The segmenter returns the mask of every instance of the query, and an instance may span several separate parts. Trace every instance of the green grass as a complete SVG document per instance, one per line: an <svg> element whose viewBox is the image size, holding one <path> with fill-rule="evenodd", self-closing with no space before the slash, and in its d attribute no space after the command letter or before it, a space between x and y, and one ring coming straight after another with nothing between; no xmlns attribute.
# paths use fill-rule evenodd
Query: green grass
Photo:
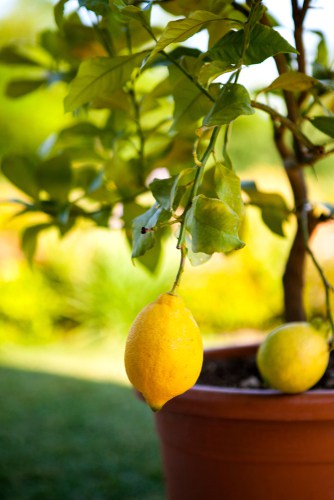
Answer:
<svg viewBox="0 0 334 500"><path fill-rule="evenodd" d="M48 348L12 348L7 353L2 351L2 366L0 372L0 490L1 499L8 500L141 500L161 500L165 498L159 450L151 411L141 402L136 399L130 387L118 382L97 380L104 375L98 369L99 354L90 349L77 349L77 357L71 347L66 353L49 346ZM70 376L59 373L46 373L48 364L50 371L71 372L77 375ZM103 367L106 360L102 355L101 362ZM74 365L71 371L71 359Z"/></svg>

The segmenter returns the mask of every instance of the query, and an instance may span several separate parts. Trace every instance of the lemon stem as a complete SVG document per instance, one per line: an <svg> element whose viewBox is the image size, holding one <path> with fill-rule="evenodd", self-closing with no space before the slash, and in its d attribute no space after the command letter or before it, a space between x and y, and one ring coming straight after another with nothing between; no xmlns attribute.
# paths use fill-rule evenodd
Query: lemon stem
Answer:
<svg viewBox="0 0 334 500"><path fill-rule="evenodd" d="M176 277L172 288L170 292L170 294L175 294L176 288L179 286L181 278L182 275L184 270L187 252L186 244L182 244L180 248L181 255L180 259L180 263Z"/></svg>
<svg viewBox="0 0 334 500"><path fill-rule="evenodd" d="M187 251L185 240L187 221L187 217L195 196L196 196L203 176L205 166L211 154L214 150L215 145L220 129L219 127L214 127L209 143L200 161L200 165L196 165L196 173L188 203L185 208L183 213L177 245L177 249L179 249L181 253L179 268L177 273L176 278L170 293L174 294L177 287L179 286L181 277L183 273L186 259Z"/></svg>

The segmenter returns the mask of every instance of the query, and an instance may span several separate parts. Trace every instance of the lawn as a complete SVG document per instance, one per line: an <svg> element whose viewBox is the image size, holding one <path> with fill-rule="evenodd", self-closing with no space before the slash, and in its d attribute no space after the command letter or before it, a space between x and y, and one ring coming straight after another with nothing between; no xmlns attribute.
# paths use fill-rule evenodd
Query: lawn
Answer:
<svg viewBox="0 0 334 500"><path fill-rule="evenodd" d="M153 415L149 409L135 398L130 387L125 384L118 366L114 366L110 357L110 371L107 371L108 348L103 351L89 347L75 349L71 345L67 350L60 346L43 348L37 347L23 348L17 347L1 348L0 395L2 403L0 409L0 497L4 500L59 500L159 500L165 498L158 444L154 429Z"/></svg>

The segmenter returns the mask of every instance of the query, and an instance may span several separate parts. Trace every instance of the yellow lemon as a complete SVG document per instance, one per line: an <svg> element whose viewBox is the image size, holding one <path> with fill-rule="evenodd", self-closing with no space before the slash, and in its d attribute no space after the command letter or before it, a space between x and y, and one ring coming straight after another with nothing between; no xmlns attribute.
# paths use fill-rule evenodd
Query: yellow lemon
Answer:
<svg viewBox="0 0 334 500"><path fill-rule="evenodd" d="M203 360L203 346L199 329L190 311L186 308L182 297L166 293L159 296L156 301L146 306L136 317L128 335L125 351L125 367L129 380L143 396L150 407L155 411L159 410L166 402L174 397L183 393L194 385L200 373Z"/></svg>
<svg viewBox="0 0 334 500"><path fill-rule="evenodd" d="M274 330L265 338L258 351L257 356L257 366L264 380L273 388L281 391L285 393L298 393L306 391L318 382L324 373L327 367L329 359L329 347L325 337L322 333L316 330L309 323L289 323L281 326Z"/></svg>

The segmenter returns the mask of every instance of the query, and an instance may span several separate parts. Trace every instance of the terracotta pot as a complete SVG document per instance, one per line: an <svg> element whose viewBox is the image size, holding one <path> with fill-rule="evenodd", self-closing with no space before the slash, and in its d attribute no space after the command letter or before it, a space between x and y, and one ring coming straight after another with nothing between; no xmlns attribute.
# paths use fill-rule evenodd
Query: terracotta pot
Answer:
<svg viewBox="0 0 334 500"><path fill-rule="evenodd" d="M318 390L298 395L283 395L273 390L233 389L202 386L198 385L170 402L155 416L158 433L160 438L169 500L334 500L334 390ZM256 353L256 346L248 346L210 350L205 353L206 358L246 357Z"/></svg>

